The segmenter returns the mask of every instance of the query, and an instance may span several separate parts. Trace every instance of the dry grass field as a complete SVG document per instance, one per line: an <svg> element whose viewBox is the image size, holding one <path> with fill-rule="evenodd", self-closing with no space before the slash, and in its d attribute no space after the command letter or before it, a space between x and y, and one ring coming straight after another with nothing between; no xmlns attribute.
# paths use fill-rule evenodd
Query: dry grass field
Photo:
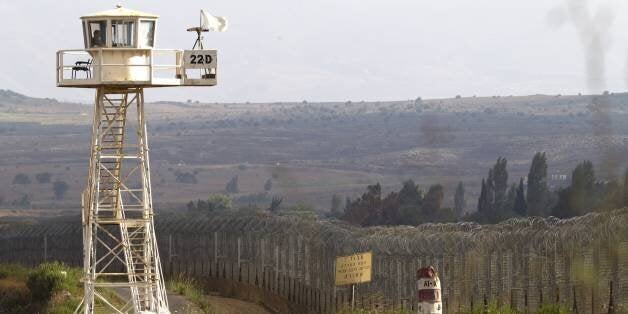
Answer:
<svg viewBox="0 0 628 314"><path fill-rule="evenodd" d="M467 208L475 209L480 181L498 156L508 158L511 182L526 174L532 157L536 151L547 151L550 174L568 174L578 161L592 159L601 178L608 178L622 172L627 163L625 151L628 137L628 95L612 94L604 96L575 96L473 97L414 101L311 103L250 103L228 104L159 102L147 104L151 153L152 178L155 202L160 209L183 209L187 201L206 197L212 193L223 193L228 180L238 175L240 192L232 196L246 204L263 190L265 180L272 179L273 187L268 196L282 196L286 205L305 203L321 210L328 210L332 194L354 197L363 192L368 184L381 182L385 190L398 188L402 180L413 179L424 187L439 182L446 188L446 206L452 203L454 185L461 180L467 185ZM79 195L86 181L91 113L91 105L63 103L48 99L37 99L1 90L0 104L0 208L12 209L27 194L33 209L75 210L80 206ZM70 187L63 199L55 199L51 182L64 180ZM13 184L13 178L20 173L30 176L31 184ZM197 183L184 183L176 178L182 173L194 174ZM39 173L50 173L51 183L38 183L34 176ZM552 186L565 182L550 182Z"/></svg>

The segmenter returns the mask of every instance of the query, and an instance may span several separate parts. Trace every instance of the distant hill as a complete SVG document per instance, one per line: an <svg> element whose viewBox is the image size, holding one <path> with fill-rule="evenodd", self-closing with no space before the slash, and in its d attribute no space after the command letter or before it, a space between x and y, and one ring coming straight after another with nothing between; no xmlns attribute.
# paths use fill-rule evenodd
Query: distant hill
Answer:
<svg viewBox="0 0 628 314"><path fill-rule="evenodd" d="M264 192L264 184L270 177L273 183L271 194L285 197L284 206L291 206L301 203L327 210L334 194L350 197L360 196L369 184L381 183L385 191L398 190L401 182L410 178L425 188L437 183L445 187L445 206L451 206L456 185L463 180L469 208L475 207L482 179L498 157L507 158L511 183L528 174L532 156L541 150L549 155L548 175L568 175L579 161L590 160L595 164L596 177L605 178L628 166L628 93L609 93L605 95L554 95L459 97L443 99L410 99L402 100L323 102L310 101L259 103L219 103L202 100L198 102L157 101L146 104L152 153L151 157L155 202L166 208L180 208L191 200L206 198L209 193L224 193L226 183L235 176L239 176L240 199L254 199ZM0 90L0 175L0 197L8 209L28 194L33 208L76 208L80 203L80 194L85 182L93 105L89 95L82 104L32 97L8 90ZM13 184L13 178L21 172L31 178L48 171L54 179L66 181L72 188L64 200L57 200L49 183ZM194 174L197 184L177 182L179 173ZM259 204L265 208L270 202L262 198ZM554 180L548 183L558 186L566 182Z"/></svg>
<svg viewBox="0 0 628 314"><path fill-rule="evenodd" d="M3 120L8 119L15 122L42 122L39 118L30 115L65 115L69 114L73 116L90 112L90 108L82 104L76 103L59 101L54 98L39 98L26 95L7 89L0 89L0 113L10 114L10 116L5 116ZM17 118L15 114L23 116Z"/></svg>
<svg viewBox="0 0 628 314"><path fill-rule="evenodd" d="M5 104L27 104L34 105L40 103L58 103L57 99L51 98L36 98L27 96L8 89L0 89L0 103Z"/></svg>

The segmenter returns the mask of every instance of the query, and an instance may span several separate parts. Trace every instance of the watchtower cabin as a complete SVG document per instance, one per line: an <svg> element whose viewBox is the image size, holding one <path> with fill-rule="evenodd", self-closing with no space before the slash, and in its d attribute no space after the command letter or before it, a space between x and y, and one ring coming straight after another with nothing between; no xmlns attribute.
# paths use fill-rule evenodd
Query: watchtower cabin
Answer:
<svg viewBox="0 0 628 314"><path fill-rule="evenodd" d="M146 87L189 86L213 86L217 84L216 73L217 69L216 50L188 51L176 49L155 49L158 16L154 14L128 9L118 5L115 9L89 14L81 17L85 49L61 50L57 52L57 87L66 87L93 88L105 85L111 86Z"/></svg>

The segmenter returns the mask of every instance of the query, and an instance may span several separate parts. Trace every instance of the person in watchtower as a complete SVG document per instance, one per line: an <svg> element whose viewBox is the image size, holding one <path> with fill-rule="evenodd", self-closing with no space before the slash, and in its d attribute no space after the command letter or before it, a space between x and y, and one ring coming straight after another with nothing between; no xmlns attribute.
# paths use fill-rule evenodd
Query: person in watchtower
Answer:
<svg viewBox="0 0 628 314"><path fill-rule="evenodd" d="M103 36L102 38L100 30L96 30L93 32L92 43L92 47L100 47L104 45Z"/></svg>

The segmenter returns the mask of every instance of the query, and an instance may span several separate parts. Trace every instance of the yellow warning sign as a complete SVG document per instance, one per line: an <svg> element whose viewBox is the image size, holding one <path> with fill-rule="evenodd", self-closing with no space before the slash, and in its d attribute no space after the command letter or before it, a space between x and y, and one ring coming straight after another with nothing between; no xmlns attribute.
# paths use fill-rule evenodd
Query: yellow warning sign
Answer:
<svg viewBox="0 0 628 314"><path fill-rule="evenodd" d="M337 257L336 262L335 282L336 286L343 285L370 282L371 280L372 252L366 252L347 256Z"/></svg>

